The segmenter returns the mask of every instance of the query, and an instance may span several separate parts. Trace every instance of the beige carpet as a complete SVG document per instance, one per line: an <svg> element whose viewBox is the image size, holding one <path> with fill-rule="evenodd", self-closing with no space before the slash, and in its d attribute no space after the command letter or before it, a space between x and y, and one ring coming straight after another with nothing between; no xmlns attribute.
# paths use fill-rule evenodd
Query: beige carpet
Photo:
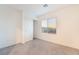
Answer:
<svg viewBox="0 0 79 59"><path fill-rule="evenodd" d="M79 50L68 47L63 46L52 43L45 41L37 39L33 40L32 40L28 42L27 42L24 44L19 44L15 46L4 48L0 50L0 54L3 55L75 55L79 54Z"/></svg>

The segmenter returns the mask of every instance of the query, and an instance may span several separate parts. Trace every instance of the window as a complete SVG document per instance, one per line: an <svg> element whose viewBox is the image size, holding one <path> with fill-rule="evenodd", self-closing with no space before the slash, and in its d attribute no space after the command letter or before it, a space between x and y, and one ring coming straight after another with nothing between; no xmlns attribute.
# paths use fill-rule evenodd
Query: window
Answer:
<svg viewBox="0 0 79 59"><path fill-rule="evenodd" d="M47 18L49 19L42 20L42 32L47 33L56 33L56 18Z"/></svg>

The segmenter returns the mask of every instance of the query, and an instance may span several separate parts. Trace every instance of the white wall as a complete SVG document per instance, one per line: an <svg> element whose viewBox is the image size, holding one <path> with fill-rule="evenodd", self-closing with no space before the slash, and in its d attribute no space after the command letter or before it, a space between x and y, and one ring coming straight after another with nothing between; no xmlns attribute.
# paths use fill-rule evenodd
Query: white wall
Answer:
<svg viewBox="0 0 79 59"><path fill-rule="evenodd" d="M23 27L22 29L23 22L22 17L22 11L20 11L17 16L17 20L16 27L16 43L22 43L22 31Z"/></svg>
<svg viewBox="0 0 79 59"><path fill-rule="evenodd" d="M30 40L33 40L33 19L27 12L23 11L23 41L22 42L24 43Z"/></svg>
<svg viewBox="0 0 79 59"><path fill-rule="evenodd" d="M71 47L79 49L79 5L70 5L70 6L63 8L60 9L53 12L53 11L50 12L44 15L39 16L38 19L37 33L37 38L38 38L48 41L59 44ZM57 19L57 33L55 34L42 33L41 28L41 20L46 19L43 17L53 17L51 18L56 17Z"/></svg>
<svg viewBox="0 0 79 59"><path fill-rule="evenodd" d="M33 20L33 38L36 38L37 37L37 33L38 21L37 20Z"/></svg>
<svg viewBox="0 0 79 59"><path fill-rule="evenodd" d="M18 37L22 37L20 36L21 35L21 25L20 25L21 23L20 22L21 21L21 13L18 11L14 9L6 6L6 5L0 5L0 48L6 47L12 45L16 44L16 43L19 43L22 42L20 41L21 39L19 40ZM18 33L20 33L19 36ZM18 30L19 30L19 31ZM18 31L18 32L17 32Z"/></svg>

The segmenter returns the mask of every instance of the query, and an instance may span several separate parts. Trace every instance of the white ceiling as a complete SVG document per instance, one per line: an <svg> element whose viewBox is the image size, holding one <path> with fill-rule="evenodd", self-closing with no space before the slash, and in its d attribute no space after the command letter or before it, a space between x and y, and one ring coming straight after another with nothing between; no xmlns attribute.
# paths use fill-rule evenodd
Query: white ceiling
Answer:
<svg viewBox="0 0 79 59"><path fill-rule="evenodd" d="M61 4L48 4L48 7L44 8L43 5L44 4L15 4L13 5L7 5L13 8L15 8L19 10L24 11L31 16L35 17L43 14L48 12L52 10L53 11L54 11L59 8L64 7L69 5L67 5L63 4L65 5Z"/></svg>

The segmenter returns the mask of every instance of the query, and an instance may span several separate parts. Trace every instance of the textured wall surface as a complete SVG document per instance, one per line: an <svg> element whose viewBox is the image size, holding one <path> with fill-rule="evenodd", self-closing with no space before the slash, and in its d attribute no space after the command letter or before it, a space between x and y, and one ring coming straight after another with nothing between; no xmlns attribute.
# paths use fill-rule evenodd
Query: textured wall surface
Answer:
<svg viewBox="0 0 79 59"><path fill-rule="evenodd" d="M38 17L38 21L37 32L37 36L36 34L37 38L38 38L48 41L53 42L58 44L62 44L63 45L72 47L77 48L79 49L79 5L70 5L70 6L62 8L60 8L60 9L53 12L54 11L52 11L48 13ZM50 18L56 17L57 19L57 33L55 34L42 33L41 28L41 22L44 18L45 20L45 17Z"/></svg>

